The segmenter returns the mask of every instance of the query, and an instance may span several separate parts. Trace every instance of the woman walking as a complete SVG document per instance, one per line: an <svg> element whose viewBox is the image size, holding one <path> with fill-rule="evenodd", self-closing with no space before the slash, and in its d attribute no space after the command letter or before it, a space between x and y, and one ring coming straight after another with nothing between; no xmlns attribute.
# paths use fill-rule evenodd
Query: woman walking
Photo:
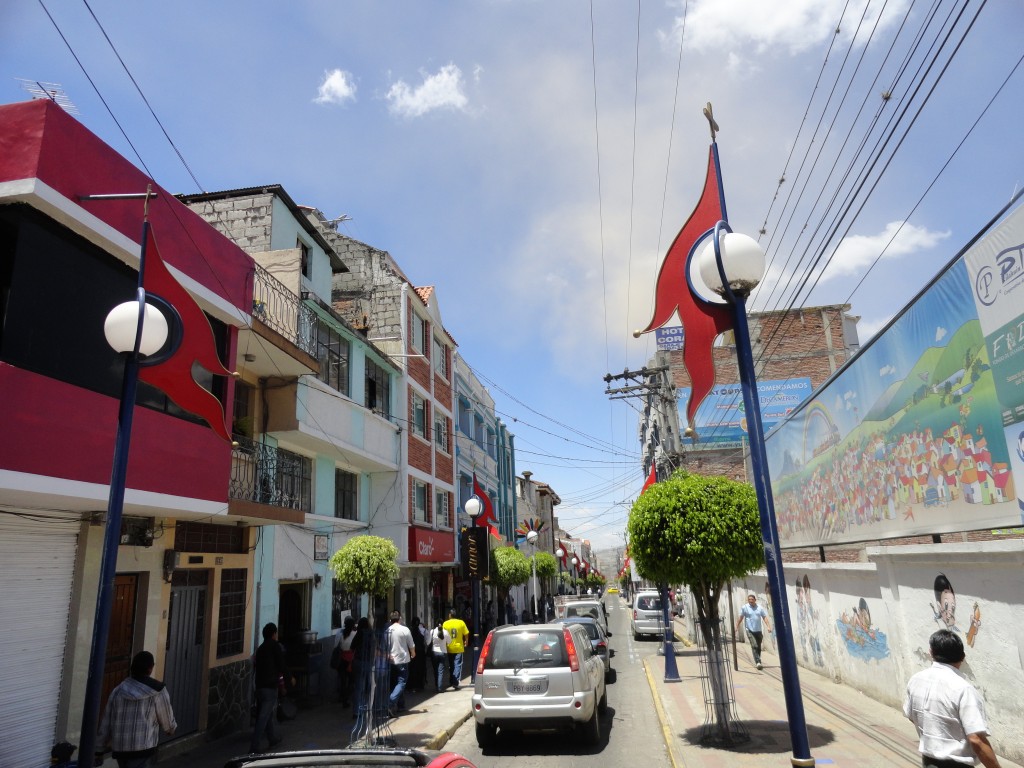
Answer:
<svg viewBox="0 0 1024 768"><path fill-rule="evenodd" d="M438 618L436 626L429 632L428 643L431 650L431 656L437 692L445 689L443 683L445 670L447 666L447 647L451 640L451 634L443 626L442 620Z"/></svg>
<svg viewBox="0 0 1024 768"><path fill-rule="evenodd" d="M353 685L353 675L352 664L354 656L352 646L356 633L356 623L353 617L349 616L344 619L343 629L338 638L339 657L338 676L338 692L343 708L350 707Z"/></svg>

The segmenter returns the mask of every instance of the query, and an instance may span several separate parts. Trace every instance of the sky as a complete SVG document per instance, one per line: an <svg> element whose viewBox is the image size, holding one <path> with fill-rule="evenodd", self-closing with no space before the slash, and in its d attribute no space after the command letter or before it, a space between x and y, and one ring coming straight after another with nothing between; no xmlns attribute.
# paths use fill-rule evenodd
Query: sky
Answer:
<svg viewBox="0 0 1024 768"><path fill-rule="evenodd" d="M209 1L9 0L0 4L0 103L29 99L22 79L59 84L85 125L172 192L184 194L280 183L296 202L344 219L339 232L391 253L414 284L435 286L445 326L496 402L498 414L516 438L516 469L552 486L563 502L556 509L562 527L601 550L621 547L628 512L644 481L638 437L638 401L608 398L604 375L642 367L654 353L653 334L632 338L652 317L655 280L662 257L699 197L711 135L701 108L712 102L730 226L758 238L767 255L768 273L752 299L755 309L849 303L863 343L884 326L1024 184L1024 143L1019 138L1024 99L1024 72L1018 71L1024 2L945 2L938 9L910 0L636 0L454 0L445 3L234 0Z"/></svg>

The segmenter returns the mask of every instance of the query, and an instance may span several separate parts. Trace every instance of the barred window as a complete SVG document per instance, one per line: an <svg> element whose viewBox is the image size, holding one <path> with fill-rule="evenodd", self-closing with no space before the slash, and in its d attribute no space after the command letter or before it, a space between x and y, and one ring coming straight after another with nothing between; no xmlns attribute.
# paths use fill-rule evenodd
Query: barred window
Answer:
<svg viewBox="0 0 1024 768"><path fill-rule="evenodd" d="M357 497L357 475L341 469L336 469L335 476L335 517L351 520L358 520Z"/></svg>
<svg viewBox="0 0 1024 768"><path fill-rule="evenodd" d="M450 495L447 491L437 490L435 493L435 516L438 528L451 528L449 499Z"/></svg>
<svg viewBox="0 0 1024 768"><path fill-rule="evenodd" d="M435 442L440 450L446 453L450 453L449 446L449 437L448 422L447 418L440 414L435 413L434 422L434 434Z"/></svg>
<svg viewBox="0 0 1024 768"><path fill-rule="evenodd" d="M411 425L413 433L421 437L426 437L426 404L424 399L416 392L412 392L412 412Z"/></svg>
<svg viewBox="0 0 1024 768"><path fill-rule="evenodd" d="M214 553L228 554L235 553L240 554L246 552L246 546L244 530L233 525L217 525L183 521L178 521L175 526L175 535L174 550L181 552Z"/></svg>
<svg viewBox="0 0 1024 768"><path fill-rule="evenodd" d="M244 640L247 575L247 569L223 569L221 577L220 601L217 638L217 659L242 653Z"/></svg>
<svg viewBox="0 0 1024 768"><path fill-rule="evenodd" d="M435 373L447 381L449 377L449 366L446 346L435 336L433 340L433 364Z"/></svg>

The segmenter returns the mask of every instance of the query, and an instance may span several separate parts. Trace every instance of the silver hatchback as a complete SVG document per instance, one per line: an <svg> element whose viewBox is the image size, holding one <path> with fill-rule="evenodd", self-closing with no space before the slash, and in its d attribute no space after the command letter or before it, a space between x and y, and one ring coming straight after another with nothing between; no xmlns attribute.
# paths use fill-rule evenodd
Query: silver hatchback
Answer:
<svg viewBox="0 0 1024 768"><path fill-rule="evenodd" d="M635 639L639 639L642 635L663 635L665 630L662 607L661 595L656 591L640 591L635 594L632 609L631 620L631 630Z"/></svg>
<svg viewBox="0 0 1024 768"><path fill-rule="evenodd" d="M503 731L573 729L588 744L597 745L601 738L599 716L607 707L604 661L594 650L586 630L581 625L545 624L523 626L507 625L491 630L484 643L477 666L472 706L478 744L483 748L493 745L498 727Z"/></svg>

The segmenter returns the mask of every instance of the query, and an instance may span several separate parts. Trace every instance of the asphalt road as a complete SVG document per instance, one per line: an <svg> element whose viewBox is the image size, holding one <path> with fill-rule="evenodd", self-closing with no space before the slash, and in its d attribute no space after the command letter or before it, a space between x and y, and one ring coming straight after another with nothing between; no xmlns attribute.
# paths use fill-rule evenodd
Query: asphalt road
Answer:
<svg viewBox="0 0 1024 768"><path fill-rule="evenodd" d="M642 663L643 659L656 654L660 643L652 639L635 641L630 633L628 607L620 595L605 596L608 609L611 637L613 675L608 686L609 709L601 718L602 739L597 748L581 744L571 732L529 732L504 735L499 732L495 746L483 751L477 746L473 719L468 720L447 743L446 748L464 755L480 766L507 768L613 768L623 765L641 766L645 768L670 768L671 762L662 736L649 685Z"/></svg>

